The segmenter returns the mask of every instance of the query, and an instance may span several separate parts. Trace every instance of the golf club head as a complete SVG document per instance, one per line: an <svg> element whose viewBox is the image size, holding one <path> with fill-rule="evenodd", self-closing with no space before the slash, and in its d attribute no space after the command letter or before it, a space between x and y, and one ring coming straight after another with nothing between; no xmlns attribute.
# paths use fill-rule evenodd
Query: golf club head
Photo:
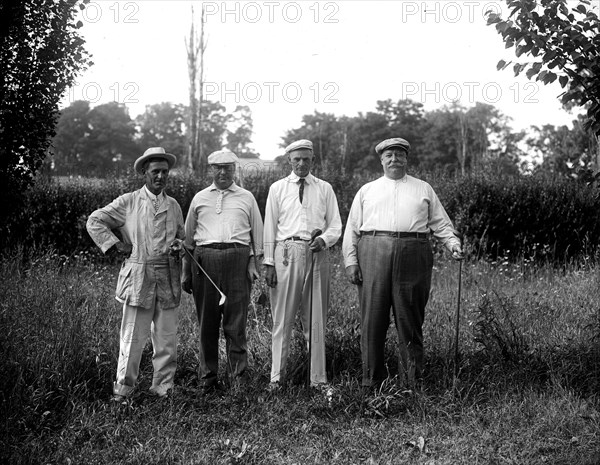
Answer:
<svg viewBox="0 0 600 465"><path fill-rule="evenodd" d="M309 245L313 245L312 244L316 237L317 237L322 234L322 230L320 229L314 229L311 233L310 242L309 240Z"/></svg>
<svg viewBox="0 0 600 465"><path fill-rule="evenodd" d="M311 234L311 242L318 236L322 234L322 230L320 229L314 229Z"/></svg>
<svg viewBox="0 0 600 465"><path fill-rule="evenodd" d="M221 297L219 301L219 306L223 305L226 301L226 296L221 291L220 295Z"/></svg>

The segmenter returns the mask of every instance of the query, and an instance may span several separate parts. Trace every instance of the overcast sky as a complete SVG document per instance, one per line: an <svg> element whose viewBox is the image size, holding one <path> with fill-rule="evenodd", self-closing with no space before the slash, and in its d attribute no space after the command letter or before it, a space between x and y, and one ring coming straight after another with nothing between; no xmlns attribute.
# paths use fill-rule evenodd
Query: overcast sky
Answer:
<svg viewBox="0 0 600 465"><path fill-rule="evenodd" d="M488 8L499 12L505 3L498 1L377 1L356 0L340 1L190 2L166 0L128 1L103 0L90 3L81 16L84 25L81 30L95 64L80 77L63 102L63 107L75 100L87 100L94 105L114 100L127 104L132 118L143 112L145 105L163 102L188 103L188 80L185 39L189 34L192 4L198 21L202 3L207 11L206 31L208 46L205 56L205 94L208 99L221 102L231 111L238 105L247 105L252 109L254 122L253 148L266 160L281 154L280 142L285 131L299 126L303 115L318 111L350 116L374 110L377 100L408 98L423 103L427 110L451 104L457 98L467 107L478 101L493 104L512 119L515 130L548 123L568 124L573 117L561 109L557 96L562 92L558 84L547 86L514 75L511 70L496 71L499 59L515 60L513 49L505 49L501 37L494 28L485 24L484 13Z"/></svg>

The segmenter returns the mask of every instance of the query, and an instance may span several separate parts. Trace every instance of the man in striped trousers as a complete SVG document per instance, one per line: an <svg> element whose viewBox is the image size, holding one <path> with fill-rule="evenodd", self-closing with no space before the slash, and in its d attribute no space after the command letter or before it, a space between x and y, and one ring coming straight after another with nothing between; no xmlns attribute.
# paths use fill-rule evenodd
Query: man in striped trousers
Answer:
<svg viewBox="0 0 600 465"><path fill-rule="evenodd" d="M455 259L462 259L461 245L450 220L433 189L428 183L408 175L406 169L410 148L409 142L401 138L383 140L375 147L384 171L384 176L361 187L353 200L346 227L342 246L347 276L351 283L358 286L361 311L361 345L363 372L362 385L367 390L377 388L388 375L384 359L385 338L389 324L390 307L393 314L399 340L399 385L412 388L422 376L423 364L423 332L424 311L430 293L433 256L429 238L430 233L450 251Z"/></svg>

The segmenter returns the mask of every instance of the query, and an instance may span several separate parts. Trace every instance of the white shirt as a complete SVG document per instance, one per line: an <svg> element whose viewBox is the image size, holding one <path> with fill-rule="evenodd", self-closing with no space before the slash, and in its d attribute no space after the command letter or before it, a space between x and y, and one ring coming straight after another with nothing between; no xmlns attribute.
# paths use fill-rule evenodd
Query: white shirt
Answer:
<svg viewBox="0 0 600 465"><path fill-rule="evenodd" d="M357 253L357 246L361 231L383 231L431 233L450 251L454 245L460 245L460 241L454 234L454 229L452 223L432 187L426 182L408 175L398 180L393 180L384 176L361 187L354 198L350 211L344 235L342 250L346 267L358 264Z"/></svg>
<svg viewBox="0 0 600 465"><path fill-rule="evenodd" d="M220 190L213 184L197 193L190 204L185 224L186 238L186 245L204 245L212 243L237 243L251 246L251 232L254 243L253 251L258 255L262 255L262 245L263 227L261 215L256 201L252 193L232 183L226 190Z"/></svg>
<svg viewBox="0 0 600 465"><path fill-rule="evenodd" d="M156 201L158 201L158 209L155 210L159 210L165 197L164 191L162 191L157 195L153 194L147 187L148 186L144 185L143 188L151 200L152 202L153 207Z"/></svg>
<svg viewBox="0 0 600 465"><path fill-rule="evenodd" d="M336 196L330 184L309 174L305 178L305 184L302 204L299 199L299 177L292 172L289 176L276 182L271 185L267 199L265 211L264 240L264 264L273 266L275 244L293 236L297 236L303 239L309 240L313 230L320 229L324 232L320 235L327 247L334 246L341 234L341 221Z"/></svg>

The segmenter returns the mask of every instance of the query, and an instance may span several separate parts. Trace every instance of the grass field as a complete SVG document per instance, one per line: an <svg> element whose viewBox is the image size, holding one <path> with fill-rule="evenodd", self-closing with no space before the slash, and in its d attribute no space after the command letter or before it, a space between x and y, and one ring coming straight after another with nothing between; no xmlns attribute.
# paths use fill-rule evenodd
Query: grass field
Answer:
<svg viewBox="0 0 600 465"><path fill-rule="evenodd" d="M144 353L139 389L127 405L109 402L116 363L120 307L113 297L118 264L92 260L86 254L66 258L47 252L24 257L17 252L1 261L0 312L0 347L2 352L0 458L1 463L136 464L304 464L308 463L369 464L600 464L600 269L584 261L560 269L523 262L464 262L462 277L459 377L454 379L454 330L457 301L458 264L440 255L436 260L432 293L425 322L426 368L424 388L417 392L398 391L393 381L396 365L394 330L389 328L387 352L390 381L371 397L360 394L360 331L356 289L346 283L338 249L332 252L333 276L327 335L328 372L334 389L330 396L303 388L305 353L299 331L295 333L291 364L297 368L287 388L278 393L265 392L270 366L270 313L264 283L255 286L249 316L250 385L242 391L231 389L203 396L197 386L197 331L192 299L185 294L180 309L179 363L175 395L161 401L146 394L151 380L150 344Z"/></svg>

